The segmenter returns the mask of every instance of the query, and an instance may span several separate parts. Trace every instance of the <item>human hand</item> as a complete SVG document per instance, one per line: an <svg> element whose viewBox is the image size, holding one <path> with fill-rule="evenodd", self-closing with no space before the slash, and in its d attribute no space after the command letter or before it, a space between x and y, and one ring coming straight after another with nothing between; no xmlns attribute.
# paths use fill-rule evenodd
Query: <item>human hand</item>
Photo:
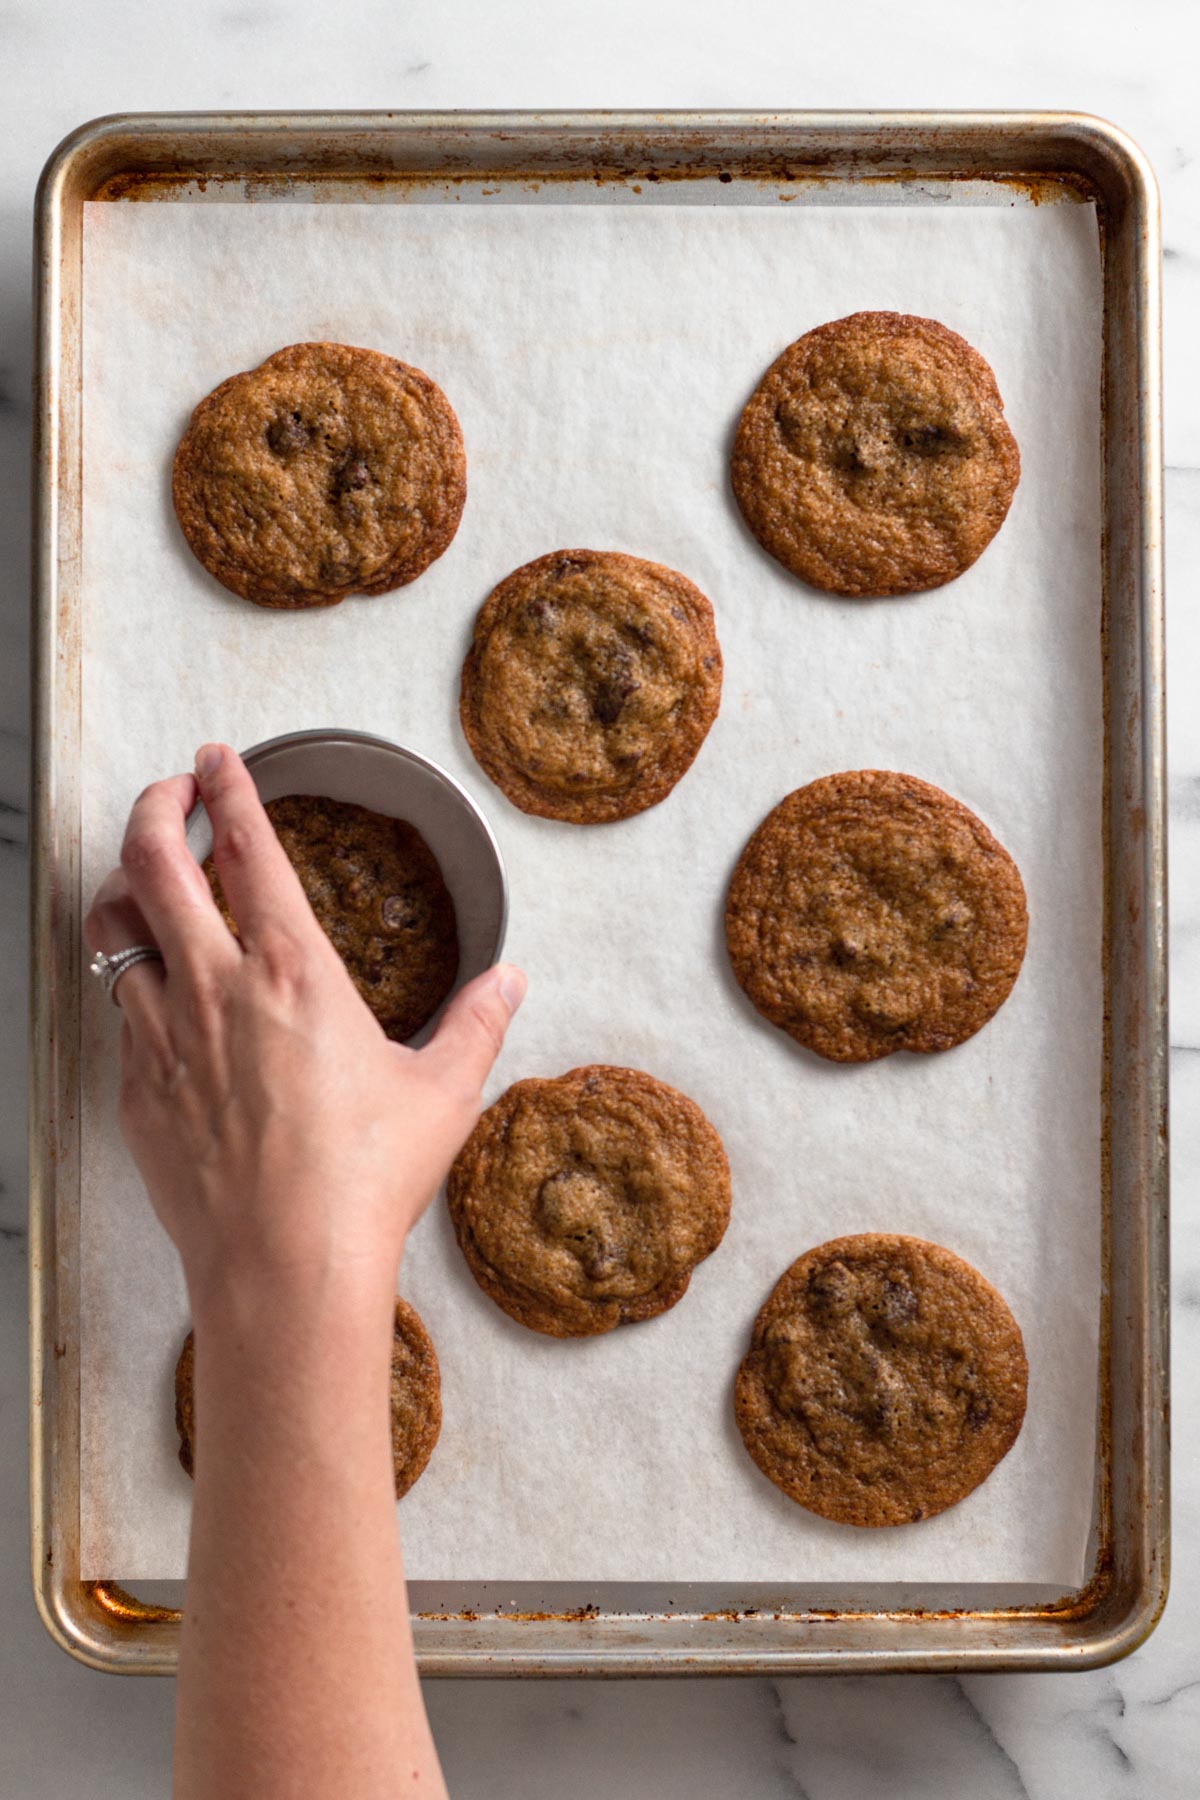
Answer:
<svg viewBox="0 0 1200 1800"><path fill-rule="evenodd" d="M196 1312L212 1292L236 1285L250 1301L345 1281L356 1291L392 1291L403 1243L479 1115L482 1087L526 986L520 970L500 964L455 995L432 1041L419 1052L388 1042L318 924L240 758L229 747L209 745L197 755L197 776L179 775L145 789L132 810L118 867L101 884L84 925L88 945L109 954L132 944L158 944L164 962L143 961L121 977L121 1126L158 1216L179 1250ZM213 823L215 864L241 939L229 932L184 838L185 819L199 794Z"/></svg>

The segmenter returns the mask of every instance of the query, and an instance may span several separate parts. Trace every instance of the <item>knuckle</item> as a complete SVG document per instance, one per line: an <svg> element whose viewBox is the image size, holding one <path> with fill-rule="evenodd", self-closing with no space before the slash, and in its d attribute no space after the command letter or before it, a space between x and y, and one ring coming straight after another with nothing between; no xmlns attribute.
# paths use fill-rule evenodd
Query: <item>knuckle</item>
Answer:
<svg viewBox="0 0 1200 1800"><path fill-rule="evenodd" d="M293 932L276 923L268 926L259 932L255 942L255 950L267 977L275 988L297 993L306 986L309 973L309 947L302 943Z"/></svg>
<svg viewBox="0 0 1200 1800"><path fill-rule="evenodd" d="M193 961L186 966L186 1003L189 1022L204 1036L224 1011L224 986L218 971L206 962Z"/></svg>
<svg viewBox="0 0 1200 1800"><path fill-rule="evenodd" d="M171 1098L178 1090L187 1073L186 1059L177 1048L170 1031L151 1030L141 1044L136 1060L127 1077L133 1086L131 1101L134 1117L145 1116L155 1104Z"/></svg>
<svg viewBox="0 0 1200 1800"><path fill-rule="evenodd" d="M85 942L88 948L94 951L102 949L105 941L105 928L107 921L107 907L105 903L94 899L85 917L83 930Z"/></svg>
<svg viewBox="0 0 1200 1800"><path fill-rule="evenodd" d="M153 877L162 867L165 856L165 845L158 833L145 827L133 826L127 833L121 851L121 865L131 877Z"/></svg>
<svg viewBox="0 0 1200 1800"><path fill-rule="evenodd" d="M85 932L89 938L105 939L110 936L120 919L121 910L113 900L101 894L95 897L89 910L85 922Z"/></svg>
<svg viewBox="0 0 1200 1800"><path fill-rule="evenodd" d="M253 821L243 818L233 818L222 821L214 834L213 854L216 861L227 866L243 864L253 859L259 847L261 835L255 828Z"/></svg>
<svg viewBox="0 0 1200 1800"><path fill-rule="evenodd" d="M121 868L113 868L105 877L93 893L88 918L99 915L100 909L128 903L130 896L130 885L126 874Z"/></svg>

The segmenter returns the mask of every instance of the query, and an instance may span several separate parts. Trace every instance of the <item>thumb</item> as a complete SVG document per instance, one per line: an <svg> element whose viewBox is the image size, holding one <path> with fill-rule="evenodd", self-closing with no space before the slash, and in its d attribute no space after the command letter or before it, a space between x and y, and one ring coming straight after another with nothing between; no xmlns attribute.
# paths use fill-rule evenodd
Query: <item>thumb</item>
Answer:
<svg viewBox="0 0 1200 1800"><path fill-rule="evenodd" d="M513 965L498 964L472 981L454 997L428 1046L420 1054L479 1091L501 1049L510 1021L525 996L527 983L524 973Z"/></svg>

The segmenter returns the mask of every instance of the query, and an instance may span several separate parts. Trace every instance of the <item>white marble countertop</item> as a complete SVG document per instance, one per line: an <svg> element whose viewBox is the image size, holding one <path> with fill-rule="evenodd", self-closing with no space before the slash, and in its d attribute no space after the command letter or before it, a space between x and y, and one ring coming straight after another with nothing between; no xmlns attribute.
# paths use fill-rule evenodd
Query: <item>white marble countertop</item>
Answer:
<svg viewBox="0 0 1200 1800"><path fill-rule="evenodd" d="M1145 147L1161 181L1165 213L1172 803L1175 1465L1174 1584L1165 1618L1146 1648L1112 1669L1076 1675L649 1683L443 1683L430 1686L432 1719L455 1800L558 1800L563 1792L636 1800L804 1796L811 1800L1072 1800L1195 1795L1200 1719L1200 1400L1200 1249L1189 1228L1200 1221L1200 705L1200 619L1189 599L1200 570L1200 361L1184 328L1200 300L1200 131L1193 77L1200 36L1192 0L1021 0L983 11L954 0L862 0L854 8L765 0L718 8L669 0L440 0L194 0L190 6L136 7L131 0L11 0L0 9L0 592L0 1008L11 1023L0 1044L0 1791L9 1800L135 1800L168 1794L172 1684L100 1677L73 1664L49 1642L35 1614L27 1576L24 1087L30 241L32 190L47 154L71 127L115 111L220 108L566 106L1022 107L1090 110L1116 121Z"/></svg>

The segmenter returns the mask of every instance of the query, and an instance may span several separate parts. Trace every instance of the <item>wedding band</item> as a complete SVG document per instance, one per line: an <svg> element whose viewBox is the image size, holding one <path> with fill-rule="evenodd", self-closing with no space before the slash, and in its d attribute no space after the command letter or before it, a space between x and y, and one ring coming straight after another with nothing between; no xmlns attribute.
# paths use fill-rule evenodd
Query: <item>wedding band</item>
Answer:
<svg viewBox="0 0 1200 1800"><path fill-rule="evenodd" d="M115 991L117 984L124 973L137 963L148 960L163 960L161 951L154 945L139 945L120 950L109 956L102 952L96 952L89 965L90 972L102 981L106 994L118 1004Z"/></svg>

